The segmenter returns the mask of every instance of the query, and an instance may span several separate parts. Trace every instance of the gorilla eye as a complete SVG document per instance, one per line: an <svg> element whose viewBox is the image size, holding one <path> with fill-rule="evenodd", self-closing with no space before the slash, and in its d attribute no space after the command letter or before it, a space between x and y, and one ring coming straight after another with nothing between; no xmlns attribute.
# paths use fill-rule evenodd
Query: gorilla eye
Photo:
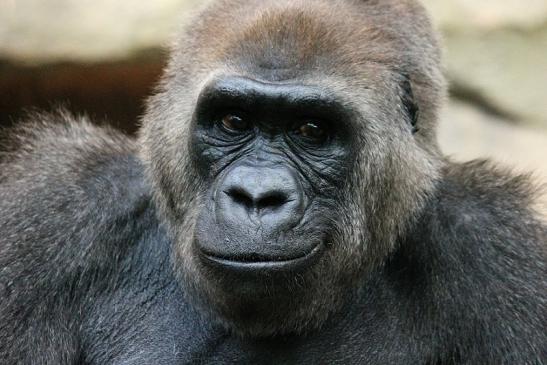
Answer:
<svg viewBox="0 0 547 365"><path fill-rule="evenodd" d="M224 129L231 132L240 132L245 131L249 129L249 123L243 118L235 114L226 114L220 119L220 123L223 128Z"/></svg>
<svg viewBox="0 0 547 365"><path fill-rule="evenodd" d="M327 131L325 127L319 122L309 121L299 126L296 131L297 134L311 141L316 143L320 143L325 141L327 137Z"/></svg>

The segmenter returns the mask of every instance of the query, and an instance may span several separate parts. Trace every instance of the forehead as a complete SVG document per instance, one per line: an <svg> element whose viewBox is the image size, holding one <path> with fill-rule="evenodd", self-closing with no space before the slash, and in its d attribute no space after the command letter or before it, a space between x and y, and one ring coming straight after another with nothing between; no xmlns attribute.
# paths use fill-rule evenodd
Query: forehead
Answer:
<svg viewBox="0 0 547 365"><path fill-rule="evenodd" d="M402 39L396 34L396 29L384 20L385 13L376 14L362 5L367 2L345 1L321 1L250 1L225 10L218 8L230 2L224 2L208 11L193 34L197 36L197 49L204 62L219 63L243 70L249 74L256 75L266 80L279 81L292 79L314 72L351 75L360 72L368 64L382 64L389 67L396 66L398 42Z"/></svg>

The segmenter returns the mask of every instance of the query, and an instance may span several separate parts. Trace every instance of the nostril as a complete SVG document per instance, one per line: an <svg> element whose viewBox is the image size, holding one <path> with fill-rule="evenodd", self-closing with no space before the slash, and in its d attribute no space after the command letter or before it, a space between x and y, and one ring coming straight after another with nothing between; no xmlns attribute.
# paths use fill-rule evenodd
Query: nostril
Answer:
<svg viewBox="0 0 547 365"><path fill-rule="evenodd" d="M276 208L281 206L288 202L288 197L285 193L281 192L270 192L259 198L256 204L258 209L271 208Z"/></svg>
<svg viewBox="0 0 547 365"><path fill-rule="evenodd" d="M253 207L254 203L253 198L244 190L240 188L234 187L233 187L228 190L224 193L231 197L232 200L236 203L240 205L242 205L248 208L249 208Z"/></svg>
<svg viewBox="0 0 547 365"><path fill-rule="evenodd" d="M224 191L225 194L230 197L233 202L248 209L256 209L260 210L268 208L276 208L280 207L289 201L289 196L285 193L281 191L275 191L265 192L257 196L254 196L244 188L236 186Z"/></svg>

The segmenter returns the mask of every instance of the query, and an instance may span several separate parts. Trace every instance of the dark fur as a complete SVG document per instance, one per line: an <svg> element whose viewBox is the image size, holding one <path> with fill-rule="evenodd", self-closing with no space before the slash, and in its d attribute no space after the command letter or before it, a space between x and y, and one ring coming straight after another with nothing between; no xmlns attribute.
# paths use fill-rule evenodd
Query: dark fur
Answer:
<svg viewBox="0 0 547 365"><path fill-rule="evenodd" d="M440 155L435 140L435 122L444 91L438 48L423 10L412 1L389 0L299 1L218 1L202 13L181 38L156 96L151 98L139 142L63 113L32 116L18 128L3 132L0 149L0 363L11 364L201 364L545 364L547 340L546 226L533 212L533 188L525 177L514 177L486 162L452 163ZM336 195L333 243L325 258L310 271L288 283L292 301L272 296L270 301L248 306L247 298L232 298L197 264L189 248L204 187L187 156L189 127L196 98L205 80L218 69L273 81L292 79L315 82L345 95L348 103L359 107L354 169ZM261 314L249 324L239 310L246 306Z"/></svg>

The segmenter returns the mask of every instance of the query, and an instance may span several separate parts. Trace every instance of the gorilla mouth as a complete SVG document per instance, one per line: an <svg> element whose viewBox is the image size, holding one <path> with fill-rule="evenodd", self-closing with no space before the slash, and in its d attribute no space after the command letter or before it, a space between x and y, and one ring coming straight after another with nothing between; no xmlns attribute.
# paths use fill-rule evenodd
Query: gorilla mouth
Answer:
<svg viewBox="0 0 547 365"><path fill-rule="evenodd" d="M324 243L320 242L308 252L298 256L288 258L282 257L269 257L262 255L237 256L233 257L227 256L222 256L200 250L200 257L205 264L221 269L242 273L263 272L279 272L296 271L304 269L316 263L324 251L325 247Z"/></svg>

